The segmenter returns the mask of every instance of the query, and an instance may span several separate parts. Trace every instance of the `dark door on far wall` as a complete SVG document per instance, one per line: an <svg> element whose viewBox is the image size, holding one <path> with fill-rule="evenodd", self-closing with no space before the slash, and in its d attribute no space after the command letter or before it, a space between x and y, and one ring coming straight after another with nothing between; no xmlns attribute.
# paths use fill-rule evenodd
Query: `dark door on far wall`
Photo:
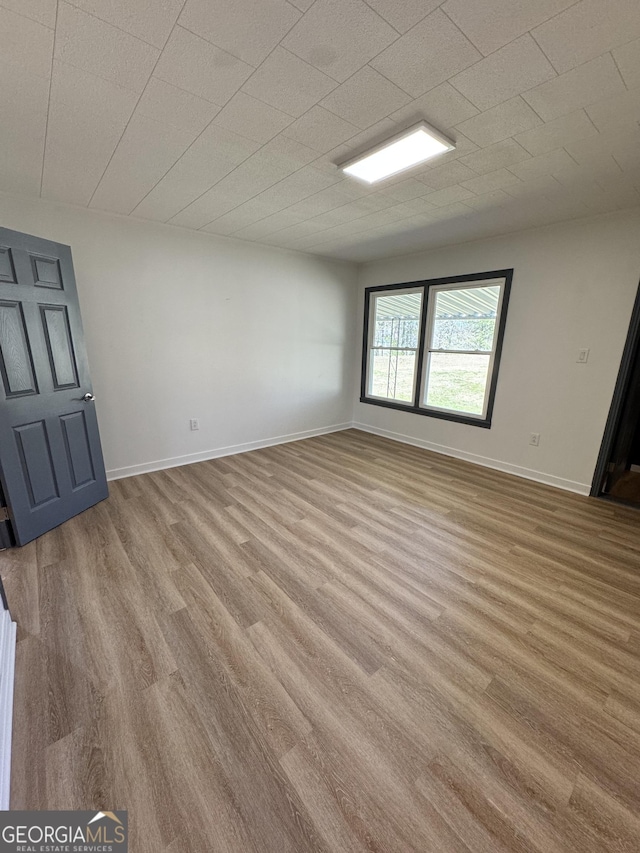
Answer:
<svg viewBox="0 0 640 853"><path fill-rule="evenodd" d="M0 491L7 506L10 527L16 544L22 545L107 497L108 492L83 334L70 248L47 240L0 228Z"/></svg>

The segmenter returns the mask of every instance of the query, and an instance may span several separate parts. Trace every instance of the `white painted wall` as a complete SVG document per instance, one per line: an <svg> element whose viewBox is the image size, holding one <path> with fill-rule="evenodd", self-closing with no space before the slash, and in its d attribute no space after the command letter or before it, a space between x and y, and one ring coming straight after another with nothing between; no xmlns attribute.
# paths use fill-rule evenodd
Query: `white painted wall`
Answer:
<svg viewBox="0 0 640 853"><path fill-rule="evenodd" d="M488 430L356 402L353 420L368 429L457 456L585 493L590 487L617 375L640 274L640 214L637 210L551 226L536 230L367 264L361 269L360 288L511 267L515 269L492 425ZM588 365L575 363L579 347L591 349ZM530 432L541 433L540 447L528 445ZM360 354L355 355L358 375Z"/></svg>
<svg viewBox="0 0 640 853"><path fill-rule="evenodd" d="M356 269L352 265L188 231L39 201L2 196L0 200L0 225L71 245L73 254L106 465L112 477L194 460L347 424L351 420L354 353L353 322L356 292ZM188 425L190 417L200 418L200 431L191 432Z"/></svg>

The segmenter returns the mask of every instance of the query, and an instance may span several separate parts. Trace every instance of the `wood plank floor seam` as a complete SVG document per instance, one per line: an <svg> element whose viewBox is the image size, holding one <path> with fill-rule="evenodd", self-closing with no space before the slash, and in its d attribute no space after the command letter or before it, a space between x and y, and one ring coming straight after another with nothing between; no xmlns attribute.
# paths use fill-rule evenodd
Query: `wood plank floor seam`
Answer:
<svg viewBox="0 0 640 853"><path fill-rule="evenodd" d="M640 840L640 515L633 509L587 498L365 433L349 430L113 482L109 499L25 547L0 554L0 571L18 627L12 785L12 808L128 809L132 853L579 853L638 853Z"/></svg>

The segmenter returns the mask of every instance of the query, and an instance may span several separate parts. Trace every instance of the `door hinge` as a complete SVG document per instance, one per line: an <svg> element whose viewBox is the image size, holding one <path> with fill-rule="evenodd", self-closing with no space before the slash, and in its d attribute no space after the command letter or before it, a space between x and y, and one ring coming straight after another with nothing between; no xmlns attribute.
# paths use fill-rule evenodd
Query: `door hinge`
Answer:
<svg viewBox="0 0 640 853"><path fill-rule="evenodd" d="M10 520L9 515L8 508L6 507L0 507L0 523L3 522L7 522Z"/></svg>

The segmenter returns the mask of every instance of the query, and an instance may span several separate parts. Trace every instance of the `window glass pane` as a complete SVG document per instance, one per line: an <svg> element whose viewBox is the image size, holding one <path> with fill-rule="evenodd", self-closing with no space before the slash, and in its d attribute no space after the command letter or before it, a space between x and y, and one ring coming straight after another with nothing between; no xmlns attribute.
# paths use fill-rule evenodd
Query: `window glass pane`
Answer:
<svg viewBox="0 0 640 853"><path fill-rule="evenodd" d="M418 348L418 342L422 292L418 291L414 293L379 296L375 298L375 306L373 346L380 347Z"/></svg>
<svg viewBox="0 0 640 853"><path fill-rule="evenodd" d="M482 415L490 356L449 353L431 353L428 364L426 405L465 413Z"/></svg>
<svg viewBox="0 0 640 853"><path fill-rule="evenodd" d="M430 349L471 350L491 351L493 344L493 338L500 292L500 287L496 285L488 286L437 291L436 296L433 336Z"/></svg>
<svg viewBox="0 0 640 853"><path fill-rule="evenodd" d="M409 403L413 402L416 353L410 350L385 350L373 349L371 356L371 364L370 395Z"/></svg>

